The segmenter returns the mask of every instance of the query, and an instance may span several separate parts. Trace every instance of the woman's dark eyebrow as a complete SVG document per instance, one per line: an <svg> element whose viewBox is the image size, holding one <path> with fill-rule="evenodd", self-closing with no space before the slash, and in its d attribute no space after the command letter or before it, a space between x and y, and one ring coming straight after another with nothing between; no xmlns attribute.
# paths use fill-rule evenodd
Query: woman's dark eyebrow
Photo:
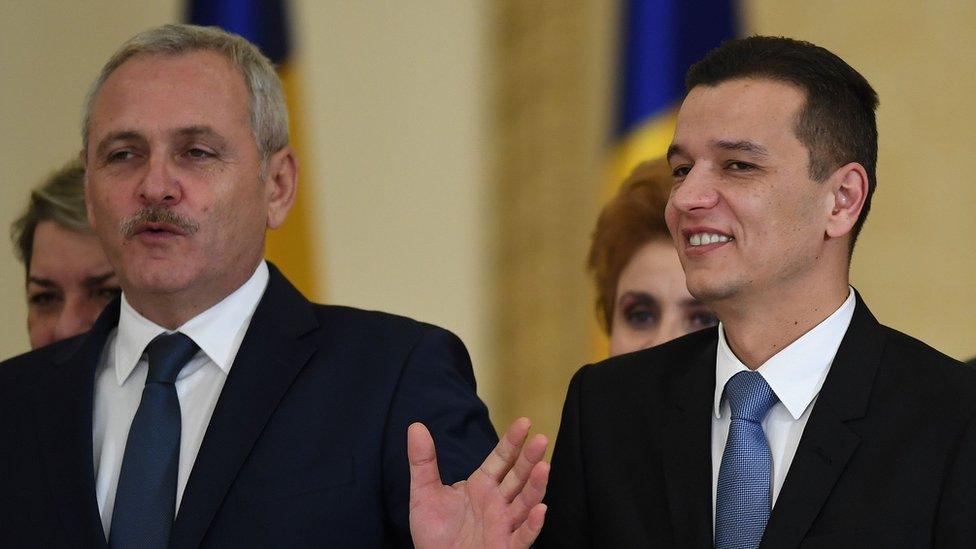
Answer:
<svg viewBox="0 0 976 549"><path fill-rule="evenodd" d="M94 275L87 277L83 280L83 285L90 288L99 286L109 279L115 276L115 271L109 271L103 274Z"/></svg>

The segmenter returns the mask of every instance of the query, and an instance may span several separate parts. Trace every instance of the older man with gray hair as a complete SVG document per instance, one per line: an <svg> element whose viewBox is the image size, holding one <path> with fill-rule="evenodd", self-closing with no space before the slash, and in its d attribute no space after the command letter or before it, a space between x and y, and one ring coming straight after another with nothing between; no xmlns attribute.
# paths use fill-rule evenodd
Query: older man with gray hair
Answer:
<svg viewBox="0 0 976 549"><path fill-rule="evenodd" d="M287 116L281 85L269 61L245 39L211 28L168 24L134 36L104 65L85 102L82 155L86 168L86 201L89 217L122 286L122 297L108 306L89 333L0 363L0 517L0 547L113 547L296 546L373 547L409 545L407 427L422 421L438 441L438 454L421 457L439 464L440 478L429 487L465 479L490 451L497 438L477 395L469 358L459 339L443 329L393 315L309 303L264 256L265 231L282 225L295 197L298 166L288 142ZM514 487L531 491L529 510L510 512L517 527L541 498L543 440L526 444L529 469L517 468ZM497 488L521 448L528 425L518 423L488 463L497 475L474 477L471 486ZM427 533L446 523L437 516L437 502L419 493L414 504L430 513L415 517L415 527ZM531 531L541 526L541 510L534 511ZM453 494L465 498L464 482Z"/></svg>

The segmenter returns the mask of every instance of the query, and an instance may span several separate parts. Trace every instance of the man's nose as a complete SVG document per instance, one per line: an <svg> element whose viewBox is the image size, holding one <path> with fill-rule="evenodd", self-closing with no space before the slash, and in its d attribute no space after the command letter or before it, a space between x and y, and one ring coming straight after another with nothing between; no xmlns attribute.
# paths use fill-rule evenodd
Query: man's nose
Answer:
<svg viewBox="0 0 976 549"><path fill-rule="evenodd" d="M138 188L140 201L147 205L163 204L168 205L178 203L181 198L181 184L171 163L170 159L161 154L150 156L148 167Z"/></svg>
<svg viewBox="0 0 976 549"><path fill-rule="evenodd" d="M675 186L670 200L672 205L681 212L688 213L700 209L707 209L715 206L718 201L718 194L715 184L715 178L705 165L696 165L687 173L682 181Z"/></svg>

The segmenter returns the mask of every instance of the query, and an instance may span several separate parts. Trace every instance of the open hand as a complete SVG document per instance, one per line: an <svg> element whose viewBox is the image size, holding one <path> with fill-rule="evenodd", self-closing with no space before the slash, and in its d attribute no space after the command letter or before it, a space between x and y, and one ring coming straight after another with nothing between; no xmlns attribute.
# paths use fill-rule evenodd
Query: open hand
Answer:
<svg viewBox="0 0 976 549"><path fill-rule="evenodd" d="M546 436L537 434L526 443L530 422L526 417L514 422L480 467L465 481L460 481L450 486L443 485L438 471L434 442L427 428L422 423L414 423L408 429L407 451L410 468L410 524L413 541L417 549L436 548L528 548L542 529L546 507L542 502L548 480L549 464L542 460L547 444Z"/></svg>

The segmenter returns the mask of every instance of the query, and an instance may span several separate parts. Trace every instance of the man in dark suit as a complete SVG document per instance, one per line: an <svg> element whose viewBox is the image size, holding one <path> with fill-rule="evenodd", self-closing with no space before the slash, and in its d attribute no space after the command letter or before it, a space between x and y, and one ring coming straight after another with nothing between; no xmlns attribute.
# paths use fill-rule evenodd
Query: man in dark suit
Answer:
<svg viewBox="0 0 976 549"><path fill-rule="evenodd" d="M665 214L692 294L718 314L720 326L650 349L582 368L571 381L553 457L546 523L540 545L559 547L976 547L976 374L928 346L878 323L848 282L850 253L867 213L875 184L877 97L865 79L836 55L811 44L783 38L753 37L726 43L690 69L669 158L676 182Z"/></svg>
<svg viewBox="0 0 976 549"><path fill-rule="evenodd" d="M460 340L442 329L393 315L311 304L272 266L263 261L265 229L281 225L295 196L297 166L289 144L282 88L270 64L249 42L221 31L171 24L142 33L125 44L105 66L85 105L84 149L88 214L123 287L123 296L108 307L89 333L0 363L0 547L248 547L372 547L409 545L407 427L422 421L440 441L438 485L463 480L480 464L497 440L483 404L477 399L470 361ZM415 517L414 527L435 530L439 516ZM530 468L542 458L543 441L531 444ZM502 480L476 475L473 485L491 488ZM497 457L487 466L507 470L515 458ZM526 425L511 434L517 448L525 437ZM423 494L416 503L426 510Z"/></svg>

